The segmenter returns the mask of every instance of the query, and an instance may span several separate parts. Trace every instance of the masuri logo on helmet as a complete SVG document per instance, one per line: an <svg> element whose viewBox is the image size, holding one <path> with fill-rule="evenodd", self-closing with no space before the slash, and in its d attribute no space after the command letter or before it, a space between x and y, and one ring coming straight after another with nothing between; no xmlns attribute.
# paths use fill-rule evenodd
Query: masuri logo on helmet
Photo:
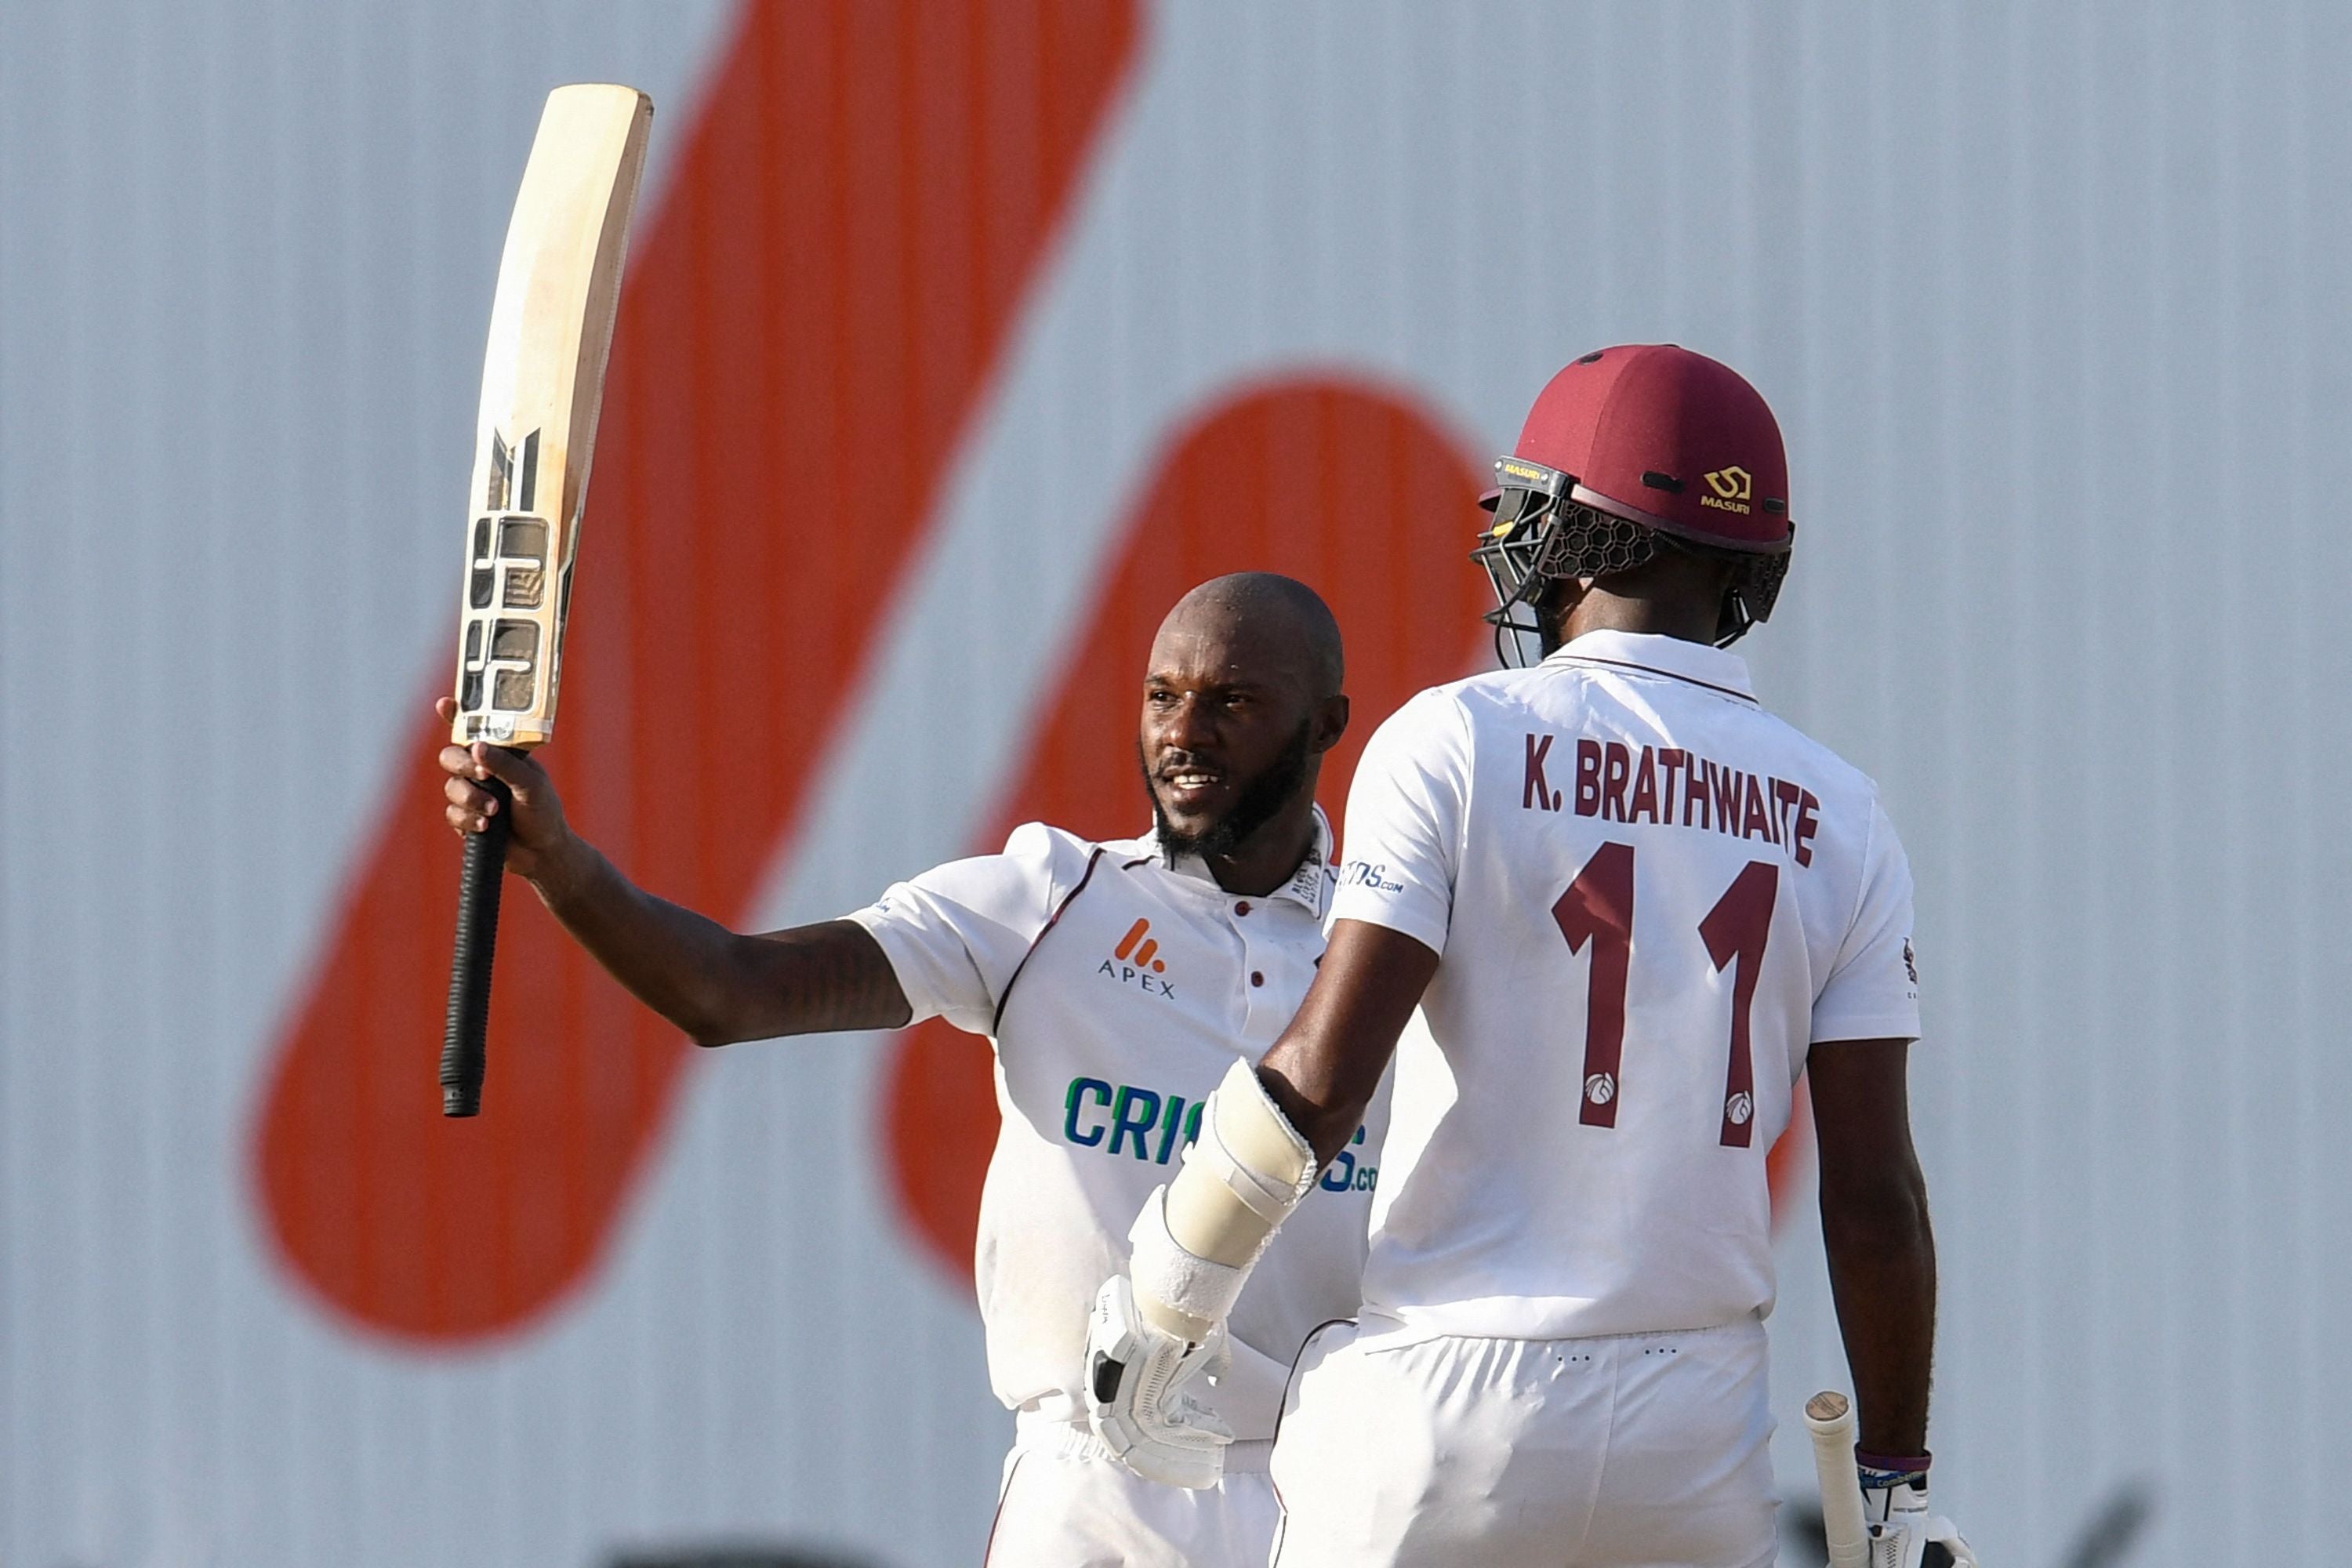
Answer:
<svg viewBox="0 0 2352 1568"><path fill-rule="evenodd" d="M1704 476L1715 495L1699 497L1701 505L1716 507L1744 513L1750 510L1746 503L1752 497L1752 479L1748 470L1736 465L1726 468L1710 472Z"/></svg>

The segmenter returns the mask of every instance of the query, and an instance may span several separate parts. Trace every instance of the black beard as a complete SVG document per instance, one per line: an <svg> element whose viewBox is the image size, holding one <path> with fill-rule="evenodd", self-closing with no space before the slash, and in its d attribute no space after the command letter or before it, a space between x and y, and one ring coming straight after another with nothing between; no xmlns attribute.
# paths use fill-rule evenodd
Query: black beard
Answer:
<svg viewBox="0 0 2352 1568"><path fill-rule="evenodd" d="M1303 721L1294 737L1263 771L1245 783L1233 806L1200 833L1189 835L1175 828L1162 807L1150 764L1139 742L1138 752L1160 839L1170 866L1184 854L1196 854L1207 860L1228 858L1285 807L1302 784L1311 763L1312 717Z"/></svg>

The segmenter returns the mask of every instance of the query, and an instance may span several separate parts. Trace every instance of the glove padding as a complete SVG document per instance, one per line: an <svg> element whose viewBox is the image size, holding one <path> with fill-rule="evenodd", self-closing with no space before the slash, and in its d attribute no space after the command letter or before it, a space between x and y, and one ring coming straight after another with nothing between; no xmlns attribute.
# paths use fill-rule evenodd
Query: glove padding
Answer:
<svg viewBox="0 0 2352 1568"><path fill-rule="evenodd" d="M1883 1474L1864 1470L1862 1479L1864 1515L1869 1534L1867 1568L1978 1568L1974 1553L1948 1519L1929 1512L1926 1472L1890 1481Z"/></svg>
<svg viewBox="0 0 2352 1568"><path fill-rule="evenodd" d="M1214 1378L1230 1364L1224 1327L1218 1323L1206 1342L1194 1345L1157 1327L1138 1314L1129 1280L1123 1274L1108 1279L1099 1291L1090 1319L1086 1363L1088 1413L1093 1431L1122 1465L1148 1480L1191 1489L1213 1489L1221 1481L1223 1450L1234 1434L1213 1412L1192 1397L1187 1388L1204 1376Z"/></svg>

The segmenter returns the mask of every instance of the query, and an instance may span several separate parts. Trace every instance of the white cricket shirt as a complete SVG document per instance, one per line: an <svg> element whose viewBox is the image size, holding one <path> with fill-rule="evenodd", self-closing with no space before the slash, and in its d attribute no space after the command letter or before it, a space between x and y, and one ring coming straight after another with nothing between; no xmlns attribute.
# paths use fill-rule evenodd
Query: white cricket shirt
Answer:
<svg viewBox="0 0 2352 1568"><path fill-rule="evenodd" d="M1374 922L1419 939L1442 958L1423 1005L1427 1026L1399 1043L1394 1106L1364 1284L1364 1314L1421 1332L1547 1339L1705 1328L1769 1312L1774 1295L1766 1153L1790 1120L1792 1085L1814 1041L1918 1036L1910 872L1870 779L1758 705L1738 656L1673 637L1599 632L1579 637L1534 669L1489 673L1420 693L1375 733L1355 774L1334 918Z"/></svg>
<svg viewBox="0 0 2352 1568"><path fill-rule="evenodd" d="M1169 868L1155 837L1097 844L1034 822L1014 830L1002 854L951 862L888 889L877 903L854 915L887 952L918 1020L935 1016L993 1040L1001 1129L983 1186L974 1268L993 1391L1011 1408L1080 1409L1087 1314L1102 1280L1129 1266L1128 1231L1152 1188L1173 1179L1181 1150L1197 1132L1201 1105L1237 1058L1255 1061L1291 1019L1320 961L1332 878L1329 829L1318 812L1318 845L1285 888L1263 897L1226 893L1194 856ZM1386 1096L1270 1247L1229 1324L1234 1363L1213 1403L1241 1439L1271 1437L1294 1354L1316 1325L1356 1312Z"/></svg>

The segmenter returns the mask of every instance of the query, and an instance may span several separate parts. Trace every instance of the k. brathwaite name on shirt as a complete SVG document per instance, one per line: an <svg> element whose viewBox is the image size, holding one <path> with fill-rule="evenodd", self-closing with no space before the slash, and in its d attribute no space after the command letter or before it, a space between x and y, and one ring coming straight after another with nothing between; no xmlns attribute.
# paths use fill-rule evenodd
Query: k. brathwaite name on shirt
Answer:
<svg viewBox="0 0 2352 1568"><path fill-rule="evenodd" d="M1794 782L1738 769L1681 748L1663 748L1580 737L1575 741L1572 795L1552 786L1546 771L1556 734L1526 733L1522 809L1555 812L1571 808L1575 815L1628 823L1643 822L1714 831L1738 837L1760 838L1789 850L1799 868L1811 865L1813 840L1819 830L1819 799L1811 791Z"/></svg>

